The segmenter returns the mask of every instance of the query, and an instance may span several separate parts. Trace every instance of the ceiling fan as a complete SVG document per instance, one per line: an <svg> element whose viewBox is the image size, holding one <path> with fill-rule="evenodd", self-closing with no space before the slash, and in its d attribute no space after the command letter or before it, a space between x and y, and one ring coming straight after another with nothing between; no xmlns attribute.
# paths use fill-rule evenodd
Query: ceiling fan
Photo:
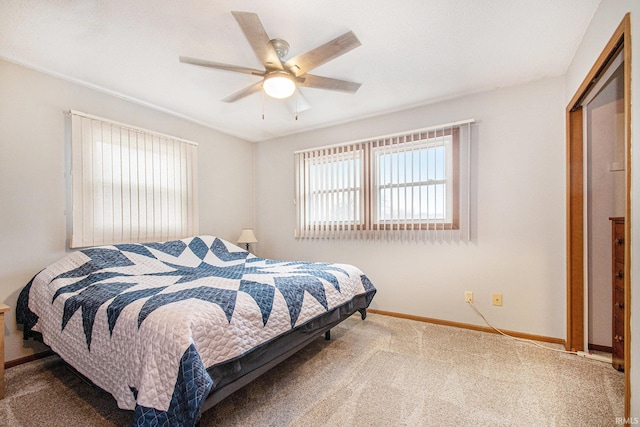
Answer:
<svg viewBox="0 0 640 427"><path fill-rule="evenodd" d="M270 39L265 30L259 18L255 13L231 11L257 57L264 66L264 70L226 64L182 56L179 57L180 62L211 68L236 72L263 77L262 80L222 99L223 102L233 102L264 89L266 94L274 98L283 99L290 97L298 87L305 87L355 93L362 84L348 81L308 74L313 69L361 45L354 33L350 31L310 51L283 62L289 50L289 45L286 41L279 39ZM296 108L296 113L307 108ZM302 104L307 104L303 97Z"/></svg>

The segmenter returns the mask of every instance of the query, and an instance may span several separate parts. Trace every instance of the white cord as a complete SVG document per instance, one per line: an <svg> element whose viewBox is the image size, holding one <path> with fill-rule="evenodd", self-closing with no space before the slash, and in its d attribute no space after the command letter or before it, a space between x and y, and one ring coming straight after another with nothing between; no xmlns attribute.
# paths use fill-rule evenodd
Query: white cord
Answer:
<svg viewBox="0 0 640 427"><path fill-rule="evenodd" d="M494 330L500 334L506 337L519 341L528 343L544 349L562 353L577 355L578 353L573 351L563 350L553 348L542 345L535 341L528 339L516 337L505 333L491 324L486 318L479 310L471 301L467 301L467 302L485 322L489 326Z"/></svg>

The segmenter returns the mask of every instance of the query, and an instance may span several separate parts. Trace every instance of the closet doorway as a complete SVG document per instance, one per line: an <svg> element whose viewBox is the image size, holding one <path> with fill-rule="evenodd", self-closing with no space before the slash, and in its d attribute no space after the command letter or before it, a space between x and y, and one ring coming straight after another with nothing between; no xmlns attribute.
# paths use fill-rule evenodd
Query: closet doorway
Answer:
<svg viewBox="0 0 640 427"><path fill-rule="evenodd" d="M620 222L619 230L624 228L625 208L625 165L624 88L623 49L620 49L609 63L606 70L582 102L584 133L585 231L585 316L584 336L585 350L597 351L600 357L611 355L615 361L609 360L617 369L622 369L623 327L623 310L614 307L622 307L622 301L615 301L614 297L622 300L624 295L622 287L618 291L612 286L614 282L612 256L614 247L623 249L625 239L612 239L612 221ZM615 267L620 270L625 257L621 256ZM614 317L618 318L618 330L614 332ZM615 279L620 286L623 281Z"/></svg>
<svg viewBox="0 0 640 427"><path fill-rule="evenodd" d="M607 340L603 330L612 327L612 321L603 320L612 313L611 309L599 310L599 305L612 305L612 260L611 233L610 216L625 217L621 253L628 259L630 244L630 175L631 127L630 83L631 69L630 18L627 14L567 107L567 344L567 348L576 351L588 351L588 346L595 333L600 341ZM625 400L625 416L629 416L630 404L629 364L630 270L628 261L620 268L619 279L624 292L622 305L624 324L624 335L617 337L624 341ZM608 269L609 279L604 278L604 269ZM609 126L601 126L601 121L609 121ZM604 263L599 262L601 257L606 257ZM607 281L603 286L595 282ZM616 336L612 333L612 343ZM608 285L609 292L603 288Z"/></svg>

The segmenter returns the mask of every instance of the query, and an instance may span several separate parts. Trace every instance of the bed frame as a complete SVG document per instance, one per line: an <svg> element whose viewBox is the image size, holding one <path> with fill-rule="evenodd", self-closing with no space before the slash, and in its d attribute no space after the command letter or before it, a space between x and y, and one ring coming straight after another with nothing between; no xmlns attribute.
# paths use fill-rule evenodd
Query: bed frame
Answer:
<svg viewBox="0 0 640 427"><path fill-rule="evenodd" d="M201 414L210 409L230 395L248 384L308 345L324 334L325 340L330 340L330 330L358 311L363 321L366 317L367 300L371 299L370 292L355 297L350 301L310 321L251 350L247 353L239 357L211 367L207 371L215 383L208 396L203 403L200 410ZM89 379L65 362L65 366L72 372L88 384L98 387ZM31 331L31 337L43 343L41 334ZM200 426L198 421L195 426Z"/></svg>
<svg viewBox="0 0 640 427"><path fill-rule="evenodd" d="M246 385L300 350L324 333L325 339L330 340L330 330L335 326L358 311L363 321L366 317L366 311L368 294L360 294L350 301L300 326L295 329L253 349L240 357L209 368L208 371L215 384L201 407L201 414L211 408L234 392Z"/></svg>

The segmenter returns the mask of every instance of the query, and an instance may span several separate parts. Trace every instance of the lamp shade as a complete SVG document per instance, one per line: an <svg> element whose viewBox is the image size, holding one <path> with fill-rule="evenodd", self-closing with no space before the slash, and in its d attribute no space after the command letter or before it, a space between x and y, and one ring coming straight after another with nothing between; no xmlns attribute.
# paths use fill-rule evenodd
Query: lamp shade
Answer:
<svg viewBox="0 0 640 427"><path fill-rule="evenodd" d="M283 99L288 97L295 93L296 85L292 78L288 73L281 71L275 71L266 75L263 84L263 88L266 94L274 98Z"/></svg>
<svg viewBox="0 0 640 427"><path fill-rule="evenodd" d="M237 243L245 244L256 243L258 242L255 235L253 230L249 228L244 228L246 229L243 229Z"/></svg>

